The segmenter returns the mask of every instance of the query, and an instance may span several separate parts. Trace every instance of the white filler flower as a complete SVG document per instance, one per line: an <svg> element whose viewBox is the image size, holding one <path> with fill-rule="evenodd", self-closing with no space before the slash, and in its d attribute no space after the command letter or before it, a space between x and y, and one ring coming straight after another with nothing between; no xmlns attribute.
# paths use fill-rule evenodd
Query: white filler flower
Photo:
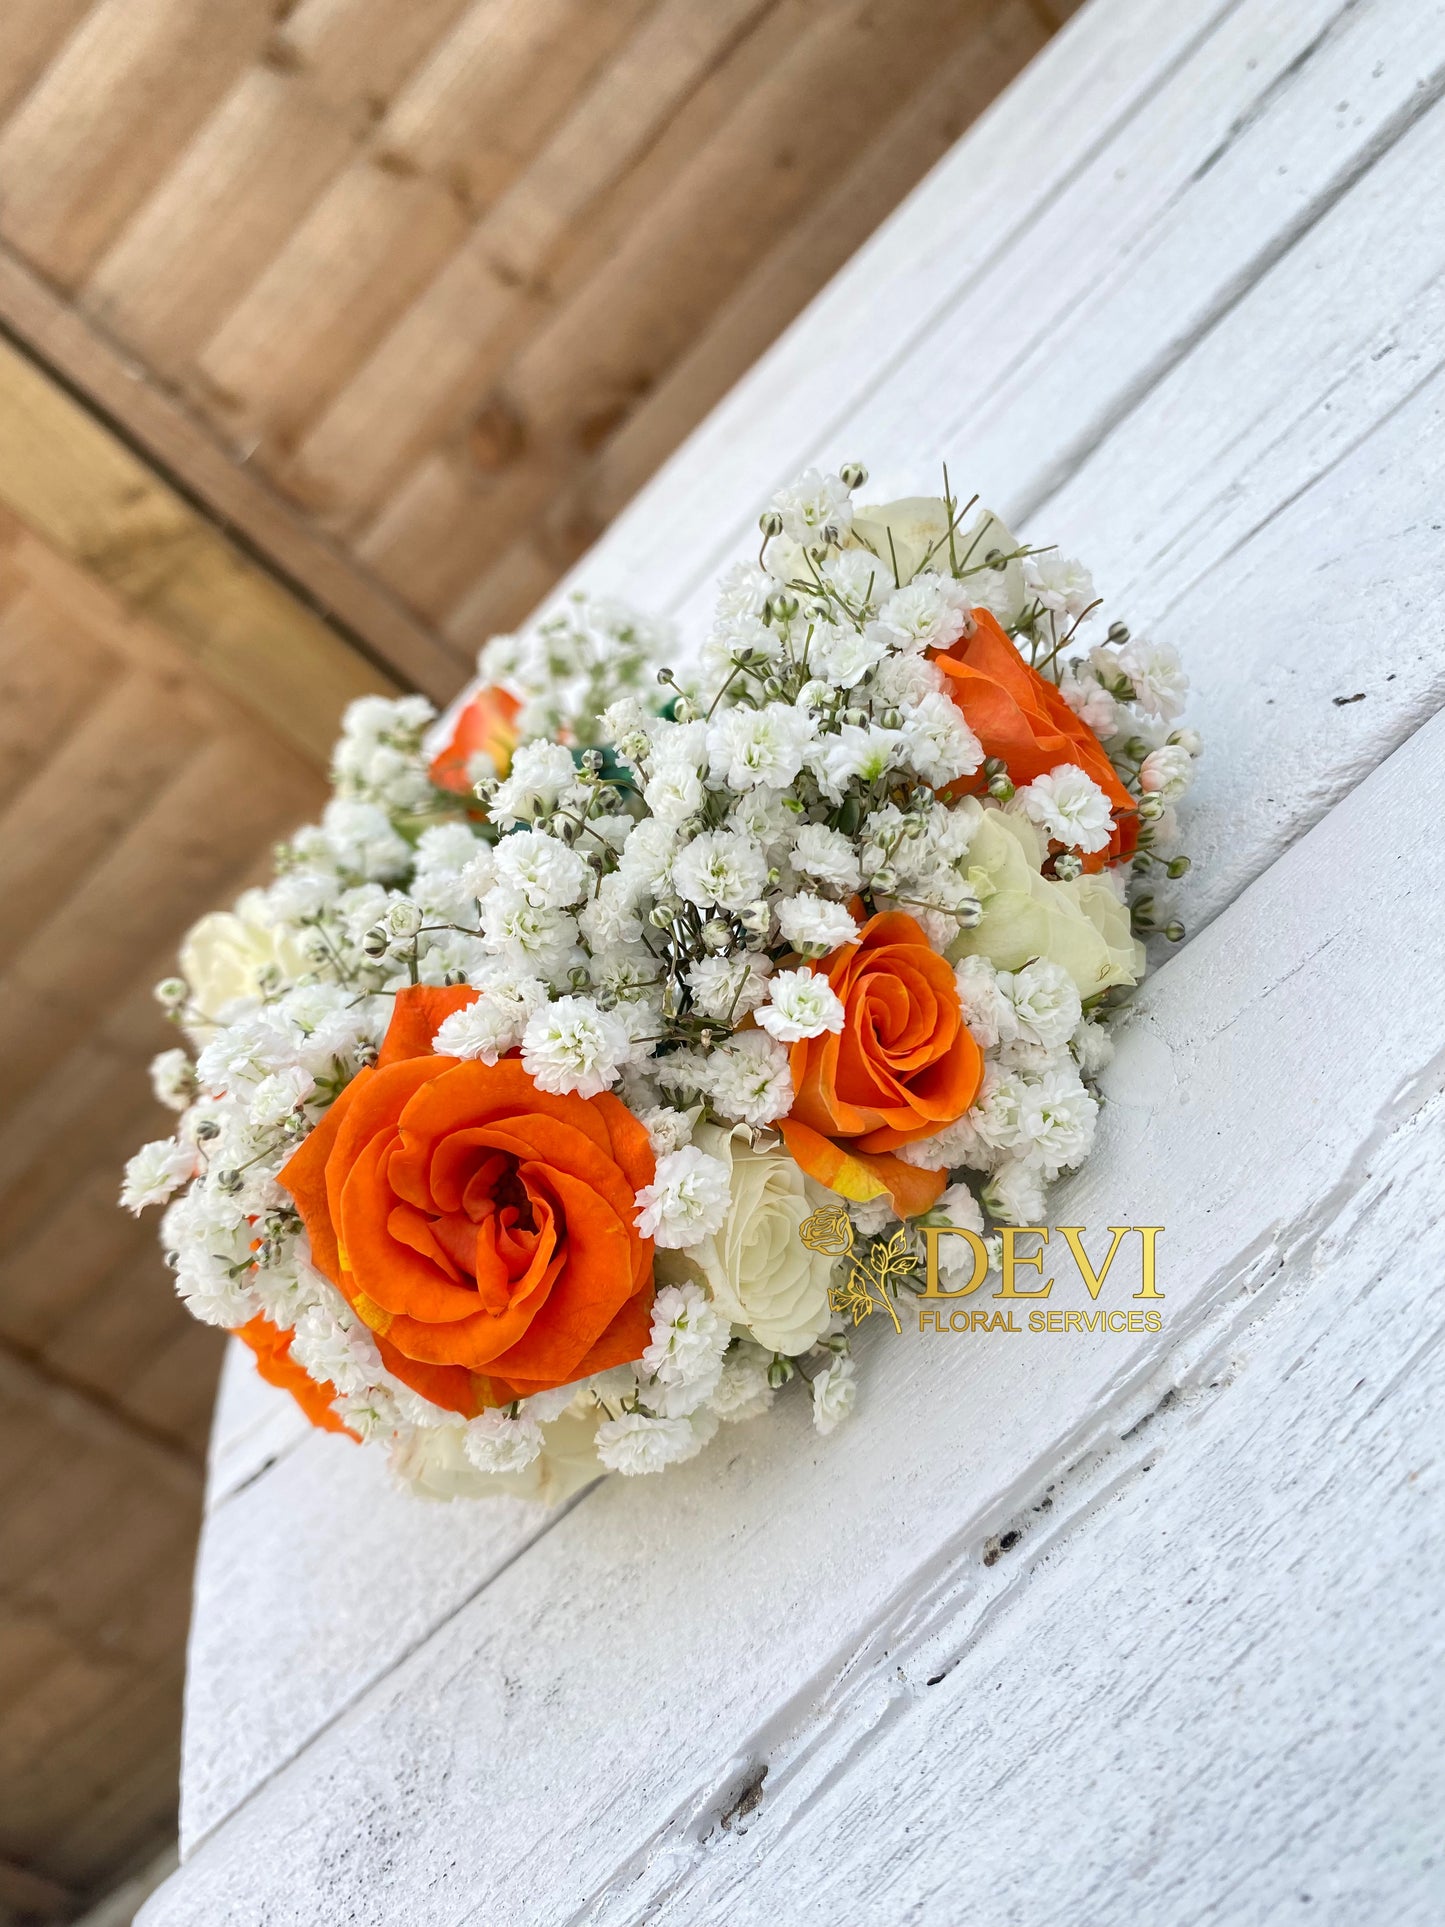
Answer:
<svg viewBox="0 0 1445 1927"><path fill-rule="evenodd" d="M1106 848L1113 830L1111 803L1100 787L1079 766L1062 763L1017 792L1017 803L1027 817L1058 842L1089 854Z"/></svg>
<svg viewBox="0 0 1445 1927"><path fill-rule="evenodd" d="M521 1043L522 1064L540 1090L555 1094L574 1093L585 1098L593 1097L615 1082L621 1067L634 1050L630 1033L618 1017L587 997L566 996L538 1009L527 1022Z"/></svg>
<svg viewBox="0 0 1445 1927"><path fill-rule="evenodd" d="M727 1214L730 1192L728 1165L690 1144L658 1160L654 1183L638 1190L636 1223L641 1233L663 1248L686 1248L719 1230Z"/></svg>
<svg viewBox="0 0 1445 1927"><path fill-rule="evenodd" d="M756 1021L780 1043L789 1044L842 1030L846 1015L844 1006L825 978L804 968L778 972L771 981L769 1002L757 1010Z"/></svg>

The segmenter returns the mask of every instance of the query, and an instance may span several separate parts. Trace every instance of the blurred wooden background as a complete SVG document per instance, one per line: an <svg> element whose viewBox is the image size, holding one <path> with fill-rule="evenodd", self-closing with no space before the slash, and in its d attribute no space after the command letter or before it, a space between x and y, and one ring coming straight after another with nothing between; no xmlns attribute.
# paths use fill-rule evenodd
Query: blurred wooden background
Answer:
<svg viewBox="0 0 1445 1927"><path fill-rule="evenodd" d="M268 845L318 804L327 742L348 696L395 683L450 695L488 633L518 623L634 491L1071 12L1069 0L32 0L5 0L0 28L0 1012L0 1920L70 1920L160 1849L173 1831L184 1629L217 1344L175 1305L153 1238L113 1206L120 1161L166 1121L147 1096L144 1061L169 1040L149 995L185 925L264 868Z"/></svg>

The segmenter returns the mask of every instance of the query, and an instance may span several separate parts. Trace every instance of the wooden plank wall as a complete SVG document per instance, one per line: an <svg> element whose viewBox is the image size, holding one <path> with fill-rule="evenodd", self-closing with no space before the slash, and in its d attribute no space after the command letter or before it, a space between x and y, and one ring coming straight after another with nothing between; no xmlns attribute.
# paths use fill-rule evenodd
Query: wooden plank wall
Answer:
<svg viewBox="0 0 1445 1927"><path fill-rule="evenodd" d="M10 0L0 42L0 317L103 403L414 682L448 694L486 634L519 621L639 486L1040 46L1077 0L417 0L234 0Z"/></svg>
<svg viewBox="0 0 1445 1927"><path fill-rule="evenodd" d="M0 919L0 1826L0 1919L69 1918L85 1897L162 1844L173 1825L184 1641L219 1341L177 1304L149 1220L139 1224L116 1209L117 1170L132 1149L167 1126L146 1082L146 1060L173 1040L150 994L190 920L246 883L269 844L318 807L325 748L346 699L385 682L13 350L0 347Z"/></svg>
<svg viewBox="0 0 1445 1927"><path fill-rule="evenodd" d="M148 994L187 922L234 891L320 795L319 771L343 701L391 680L449 696L485 635L524 616L640 485L1039 48L1075 0L230 0L10 0L0 12L0 1002L0 1921L63 1918L157 1850L173 1827L182 1652L217 1347L175 1304L148 1222L137 1226L113 1209L119 1162L165 1121L148 1097L143 1065L168 1037Z"/></svg>

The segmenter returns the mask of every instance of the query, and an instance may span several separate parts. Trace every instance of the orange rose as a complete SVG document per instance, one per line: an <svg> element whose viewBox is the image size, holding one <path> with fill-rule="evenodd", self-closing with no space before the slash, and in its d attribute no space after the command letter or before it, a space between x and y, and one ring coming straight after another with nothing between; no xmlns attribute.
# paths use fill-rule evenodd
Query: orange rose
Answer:
<svg viewBox="0 0 1445 1927"><path fill-rule="evenodd" d="M276 1327L264 1314L259 1314L232 1333L254 1351L258 1373L265 1381L290 1393L312 1424L319 1428L343 1433L352 1438L359 1436L331 1409L337 1388L328 1382L317 1381L290 1356L293 1331Z"/></svg>
<svg viewBox="0 0 1445 1927"><path fill-rule="evenodd" d="M1053 683L1029 666L991 613L981 608L973 610L974 632L932 659L949 680L950 693L981 744L986 758L1000 758L1014 783L1022 787L1061 764L1077 765L1105 792L1113 808L1114 832L1109 849L1084 857L1085 869L1094 870L1135 850L1138 835L1137 804L1122 785L1099 739L1069 706ZM983 788L983 777L957 788Z"/></svg>
<svg viewBox="0 0 1445 1927"><path fill-rule="evenodd" d="M518 738L515 721L522 705L505 690L495 684L478 691L461 711L449 741L432 762L429 769L431 780L440 788L470 796L474 780L468 770L473 756L481 752L491 757L497 776L506 776Z"/></svg>
<svg viewBox="0 0 1445 1927"><path fill-rule="evenodd" d="M431 1040L440 1021L476 998L470 987L401 990L377 1064L356 1077L279 1175L305 1220L315 1266L334 1283L373 1333L388 1370L435 1404L467 1415L637 1359L649 1342L653 1245L634 1226L636 1190L654 1179L655 1163L644 1126L609 1092L587 1099L541 1093L516 1058L489 1065L433 1053Z"/></svg>
<svg viewBox="0 0 1445 1927"><path fill-rule="evenodd" d="M890 1154L956 1121L976 1097L984 1071L981 1051L963 1019L952 967L930 947L917 921L903 913L873 915L857 938L818 966L845 1008L843 1031L793 1044L789 1057L795 1092L793 1110L780 1127L790 1153L806 1173L843 1196L861 1201L888 1193L900 1215L911 1216L930 1208L944 1189L946 1174L918 1169Z"/></svg>

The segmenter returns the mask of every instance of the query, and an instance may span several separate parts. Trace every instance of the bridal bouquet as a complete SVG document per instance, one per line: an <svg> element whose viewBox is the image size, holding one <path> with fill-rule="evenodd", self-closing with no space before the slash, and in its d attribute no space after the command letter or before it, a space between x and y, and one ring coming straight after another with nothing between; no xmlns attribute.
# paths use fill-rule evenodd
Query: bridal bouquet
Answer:
<svg viewBox="0 0 1445 1927"><path fill-rule="evenodd" d="M236 1332L317 1424L385 1444L400 1476L436 1497L500 1489L556 1499L604 1469L643 1474L693 1457L723 1424L759 1415L790 1380L807 1381L818 1430L831 1431L856 1396L841 1253L893 1292L915 1286L925 1229L949 1224L985 1241L936 1240L946 1284L1001 1224L1041 1223L1049 1181L1088 1155L1099 1105L1091 1083L1111 1053L1106 1016L1146 968L1141 932L1176 934L1150 880L1188 867L1168 851L1199 740L1176 723L1187 683L1172 649L1097 623L1090 577L952 496L861 507L862 470L806 474L765 511L759 557L727 573L695 676L655 666L674 646L667 630L613 604L576 598L531 635L488 643L473 690L439 723L423 698L361 700L347 713L324 816L277 851L277 880L196 926L160 996L189 1042L155 1061L157 1093L181 1114L176 1133L130 1160L122 1200L135 1209L169 1200L162 1233L180 1292L197 1316Z"/></svg>

